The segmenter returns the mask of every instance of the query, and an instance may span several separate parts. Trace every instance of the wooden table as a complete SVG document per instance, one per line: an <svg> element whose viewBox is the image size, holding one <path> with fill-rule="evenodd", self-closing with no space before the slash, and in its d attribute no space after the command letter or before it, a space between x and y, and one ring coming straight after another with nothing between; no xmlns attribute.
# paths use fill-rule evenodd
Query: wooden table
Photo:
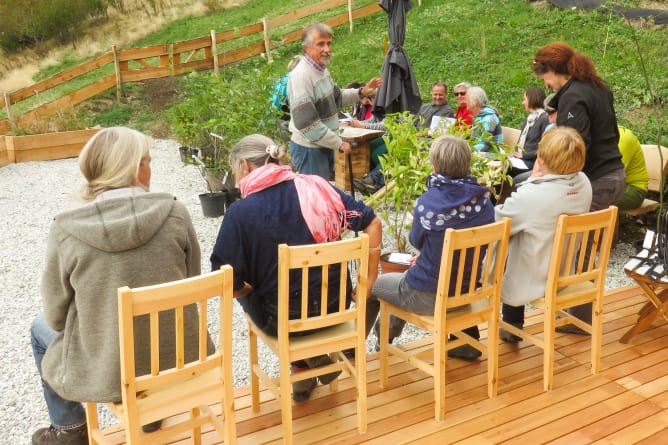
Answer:
<svg viewBox="0 0 668 445"><path fill-rule="evenodd" d="M661 261L656 251L645 249L625 265L624 271L630 277L639 285L648 301L641 309L638 314L638 318L635 325L624 334L619 341L622 343L628 343L633 337L649 327L653 322L662 316L668 323L668 276Z"/></svg>
<svg viewBox="0 0 668 445"><path fill-rule="evenodd" d="M346 142L350 143L352 147L351 151L353 175L354 178L360 178L370 170L370 150L369 141L383 135L383 131L363 129L345 126L341 128L341 138ZM350 175L347 156L341 153L337 152L335 158L335 185L339 188L346 191L351 190Z"/></svg>

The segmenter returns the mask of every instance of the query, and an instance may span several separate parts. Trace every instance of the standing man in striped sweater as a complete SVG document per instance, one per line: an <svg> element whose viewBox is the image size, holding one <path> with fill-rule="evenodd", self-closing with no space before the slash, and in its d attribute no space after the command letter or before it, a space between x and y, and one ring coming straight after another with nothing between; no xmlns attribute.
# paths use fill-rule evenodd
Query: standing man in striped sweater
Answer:
<svg viewBox="0 0 668 445"><path fill-rule="evenodd" d="M356 89L340 89L333 81L327 68L331 56L332 40L332 28L325 24L317 23L305 26L302 35L302 45L305 55L292 72L289 78L287 90L290 107L291 119L289 127L291 132L290 153L295 170L300 173L315 174L330 180L334 170L334 155L337 150L345 154L350 153L351 148L349 143L342 141L338 133L339 125L338 110L343 107L350 106L363 97L372 95L382 83L381 78L372 78L364 87Z"/></svg>

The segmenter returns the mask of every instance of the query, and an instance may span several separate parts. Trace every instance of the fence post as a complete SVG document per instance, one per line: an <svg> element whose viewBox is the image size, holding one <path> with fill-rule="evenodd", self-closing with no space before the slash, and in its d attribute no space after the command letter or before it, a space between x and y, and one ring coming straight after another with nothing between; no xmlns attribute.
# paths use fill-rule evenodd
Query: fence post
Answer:
<svg viewBox="0 0 668 445"><path fill-rule="evenodd" d="M211 41L211 52L213 61L214 73L216 77L219 77L219 69L218 58L216 33L215 29L210 31Z"/></svg>
<svg viewBox="0 0 668 445"><path fill-rule="evenodd" d="M8 122L13 129L15 125L11 111L11 100L10 95L8 92L4 92L3 94Z"/></svg>
<svg viewBox="0 0 668 445"><path fill-rule="evenodd" d="M352 5L352 0L348 0L348 6L349 26L349 31L352 32L353 30L353 24Z"/></svg>
<svg viewBox="0 0 668 445"><path fill-rule="evenodd" d="M269 37L269 30L268 21L266 17L262 17L263 31L263 36L264 40L265 52L267 56L267 59L268 63L272 62L273 60L272 58Z"/></svg>
<svg viewBox="0 0 668 445"><path fill-rule="evenodd" d="M112 50L114 57L114 66L116 78L116 92L117 102L120 102L122 97L122 78L120 68L120 63L118 55L118 51L116 45L112 45Z"/></svg>

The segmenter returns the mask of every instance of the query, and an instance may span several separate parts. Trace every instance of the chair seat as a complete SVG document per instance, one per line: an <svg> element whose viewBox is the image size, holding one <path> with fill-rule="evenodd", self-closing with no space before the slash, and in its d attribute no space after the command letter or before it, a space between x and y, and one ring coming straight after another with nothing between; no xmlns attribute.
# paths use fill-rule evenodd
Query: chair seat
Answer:
<svg viewBox="0 0 668 445"><path fill-rule="evenodd" d="M294 361L348 348L354 348L357 337L357 329L354 321L350 321L304 336L290 337L290 352L291 360ZM259 329L254 329L258 337L262 339L268 347L274 351L278 351L279 346L278 337L268 335Z"/></svg>
<svg viewBox="0 0 668 445"><path fill-rule="evenodd" d="M142 425L158 420L183 413L188 412L192 406L193 401L201 399L201 394L207 394L212 403L219 403L224 394L224 386L219 369L215 368L202 374L181 382L177 385L166 385L148 390L138 395L137 404L140 414L139 418ZM107 404L114 414L120 417L124 415L124 410L121 402ZM150 412L150 417L142 414Z"/></svg>
<svg viewBox="0 0 668 445"><path fill-rule="evenodd" d="M565 287L557 292L557 309L561 309L563 307L569 307L573 306L573 300L583 303L594 301L596 297L596 288L593 282L588 281L588 282L579 283ZM544 307L545 304L544 297L540 297L540 298L533 300L530 304L537 307Z"/></svg>

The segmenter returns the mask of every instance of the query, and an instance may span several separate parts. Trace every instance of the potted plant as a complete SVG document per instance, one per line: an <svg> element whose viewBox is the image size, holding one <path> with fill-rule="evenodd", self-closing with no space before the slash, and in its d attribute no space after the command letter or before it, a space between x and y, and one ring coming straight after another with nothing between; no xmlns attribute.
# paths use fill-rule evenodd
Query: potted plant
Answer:
<svg viewBox="0 0 668 445"><path fill-rule="evenodd" d="M418 131L414 123L414 119L409 112L386 115L385 124L387 133L383 137L387 147L388 153L380 159L381 171L386 179L386 184L377 194L370 198L369 203L376 208L377 213L384 224L385 232L389 234L393 245L392 251L402 253L415 253L408 242L408 236L412 222L413 206L415 199L426 191L426 179L432 169L428 154L430 140L419 136ZM386 260L390 253L386 252L381 256L381 260Z"/></svg>
<svg viewBox="0 0 668 445"><path fill-rule="evenodd" d="M275 111L271 107L269 101L272 84L268 68L264 67L241 74L248 79L240 83L245 86L243 91L238 90L239 78L234 83L223 75L219 77L212 73L202 73L194 72L184 78L180 101L169 110L170 119L174 133L182 145L192 147L195 161L200 167L210 192L225 191L229 192L229 196L239 197L229 166L229 152L238 140L249 134L259 133L275 139L277 132Z"/></svg>
<svg viewBox="0 0 668 445"><path fill-rule="evenodd" d="M416 253L408 241L408 237L412 223L413 207L416 199L426 191L426 179L433 169L429 156L429 149L432 139L422 136L416 126L414 117L408 112L387 115L385 122L387 133L384 137L388 153L380 159L381 171L386 179L386 186L369 199L369 204L375 207L377 213L384 224L385 232L389 234L393 245L391 249L395 252L412 254ZM510 182L507 173L509 163L503 147L493 141L492 136L483 132L483 138L490 142L491 148L487 154L478 152L472 148L471 175L477 178L481 184L487 185L498 200L500 193L500 187ZM452 134L468 140L471 147L478 142L470 138L471 129L462 129L451 125L435 129L432 136L437 137L443 134ZM381 256L381 261L389 256L388 252Z"/></svg>

